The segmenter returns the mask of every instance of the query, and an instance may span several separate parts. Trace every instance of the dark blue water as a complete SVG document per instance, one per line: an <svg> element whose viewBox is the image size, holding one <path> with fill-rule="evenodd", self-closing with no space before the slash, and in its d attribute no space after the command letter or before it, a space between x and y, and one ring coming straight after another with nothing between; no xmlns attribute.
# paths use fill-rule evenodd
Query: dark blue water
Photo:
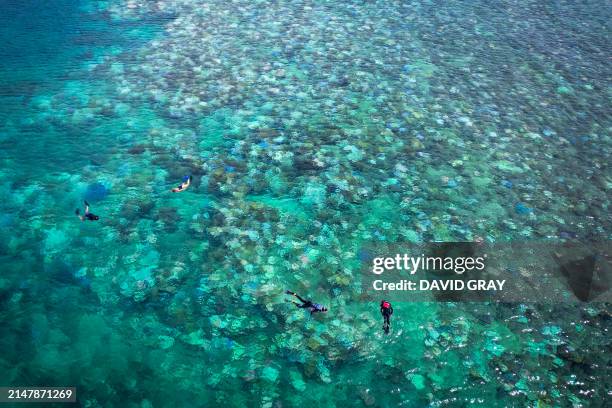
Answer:
<svg viewBox="0 0 612 408"><path fill-rule="evenodd" d="M10 0L0 3L0 348L0 385L77 385L82 407L211 406L457 406L479 401L484 406L584 406L606 400L605 371L609 346L609 315L604 306L568 306L396 304L391 334L383 336L377 302L361 296L356 254L368 241L499 241L610 238L608 158L610 154L609 69L609 5L598 2L534 1L363 2L359 1L130 1ZM293 289L330 307L330 314L310 318L285 300L284 289ZM74 213L88 199L100 222L81 222ZM193 186L178 195L168 192L186 173L194 176Z"/></svg>
<svg viewBox="0 0 612 408"><path fill-rule="evenodd" d="M106 12L96 9L101 3L82 0L53 0L46 2L9 0L0 5L2 20L0 29L0 140L4 148L0 157L10 157L19 164L17 178L53 171L75 169L94 162L100 163L116 141L105 126L110 126L112 118L108 95L113 93L115 87L95 72L111 54L129 61L130 52L159 33L161 25L154 22L124 22L114 19ZM108 115L75 113L75 108L80 105L106 103Z"/></svg>
<svg viewBox="0 0 612 408"><path fill-rule="evenodd" d="M104 25L89 23L83 20L84 14L81 8L84 2L79 0L51 0L43 2L32 0L17 1L13 0L2 1L2 24L0 28L0 40L2 44L0 48L0 79L3 85L1 96L21 97L31 95L36 91L36 87L55 84L77 68L91 48L86 45L76 46L79 38L84 32L92 35L104 33Z"/></svg>

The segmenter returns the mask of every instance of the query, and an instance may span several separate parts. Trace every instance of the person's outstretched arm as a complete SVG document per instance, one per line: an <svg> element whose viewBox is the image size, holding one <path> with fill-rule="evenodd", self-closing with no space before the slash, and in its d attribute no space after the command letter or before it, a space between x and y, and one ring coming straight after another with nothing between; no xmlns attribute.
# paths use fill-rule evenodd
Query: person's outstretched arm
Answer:
<svg viewBox="0 0 612 408"><path fill-rule="evenodd" d="M285 293L289 295L295 296L297 298L302 302L304 303L308 303L308 301L302 298L296 293L289 290L288 289Z"/></svg>

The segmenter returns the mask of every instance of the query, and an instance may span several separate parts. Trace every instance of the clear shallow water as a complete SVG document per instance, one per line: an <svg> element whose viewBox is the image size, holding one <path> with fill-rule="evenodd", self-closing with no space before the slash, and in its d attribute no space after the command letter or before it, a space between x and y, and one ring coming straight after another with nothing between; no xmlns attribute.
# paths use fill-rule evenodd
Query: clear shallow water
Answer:
<svg viewBox="0 0 612 408"><path fill-rule="evenodd" d="M1 384L76 385L84 406L253 405L459 406L473 400L487 406L599 406L606 398L609 315L605 305L567 306L396 304L391 336L382 336L376 300L361 298L357 254L362 244L374 241L488 240L609 240L610 150L608 8L600 2L573 3L502 2L493 7L482 2L408 3L290 2L281 4L182 0L173 2L99 2L3 3L0 129L3 190L0 295L2 322ZM283 302L282 291L288 287L328 305L334 313L309 319ZM85 197L102 219L97 223L80 223L73 213ZM180 195L167 192L187 173L194 174L194 185Z"/></svg>

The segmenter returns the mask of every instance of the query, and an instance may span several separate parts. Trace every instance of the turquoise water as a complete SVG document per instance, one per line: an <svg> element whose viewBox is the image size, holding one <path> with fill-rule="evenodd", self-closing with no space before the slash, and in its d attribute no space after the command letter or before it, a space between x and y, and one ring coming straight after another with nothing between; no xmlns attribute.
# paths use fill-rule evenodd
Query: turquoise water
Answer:
<svg viewBox="0 0 612 408"><path fill-rule="evenodd" d="M161 0L156 2L53 0L45 3L6 1L0 5L0 145L1 304L0 385L77 386L80 406L332 406L604 406L609 392L610 305L517 305L430 303L396 303L390 336L382 333L377 301L361 294L358 253L362 245L374 242L487 241L605 241L610 239L610 84L609 5L603 2L467 1L432 2L244 1ZM284 302L286 288L330 306L330 313L312 317ZM101 221L81 223L73 213L86 198ZM186 174L193 174L193 185L179 195L168 192Z"/></svg>

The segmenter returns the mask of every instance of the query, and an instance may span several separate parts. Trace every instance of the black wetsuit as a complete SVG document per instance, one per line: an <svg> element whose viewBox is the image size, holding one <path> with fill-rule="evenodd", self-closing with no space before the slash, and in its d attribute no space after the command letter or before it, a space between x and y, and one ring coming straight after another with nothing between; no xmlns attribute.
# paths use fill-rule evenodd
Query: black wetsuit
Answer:
<svg viewBox="0 0 612 408"><path fill-rule="evenodd" d="M100 218L92 213L86 213L85 216L85 218L91 221L95 221L99 219Z"/></svg>
<svg viewBox="0 0 612 408"><path fill-rule="evenodd" d="M393 309L390 303L386 302L388 303L388 307L384 307L382 303L381 304L381 314L383 315L384 321L383 330L384 328L385 333L389 333L390 323L390 318L393 313Z"/></svg>
<svg viewBox="0 0 612 408"><path fill-rule="evenodd" d="M99 220L99 216L96 215L90 212L89 211L89 203L86 201L84 201L85 207L85 212L84 216L80 216L80 210L78 209L75 210L75 214L80 217L82 221L88 220L91 221L95 221Z"/></svg>
<svg viewBox="0 0 612 408"><path fill-rule="evenodd" d="M299 299L302 303L303 304L300 304L296 302L291 302L293 303L299 308L305 308L310 309L310 313L312 314L316 312L325 312L326 310L322 305L314 303L312 301L301 298L300 296L295 293L291 293L291 294Z"/></svg>

